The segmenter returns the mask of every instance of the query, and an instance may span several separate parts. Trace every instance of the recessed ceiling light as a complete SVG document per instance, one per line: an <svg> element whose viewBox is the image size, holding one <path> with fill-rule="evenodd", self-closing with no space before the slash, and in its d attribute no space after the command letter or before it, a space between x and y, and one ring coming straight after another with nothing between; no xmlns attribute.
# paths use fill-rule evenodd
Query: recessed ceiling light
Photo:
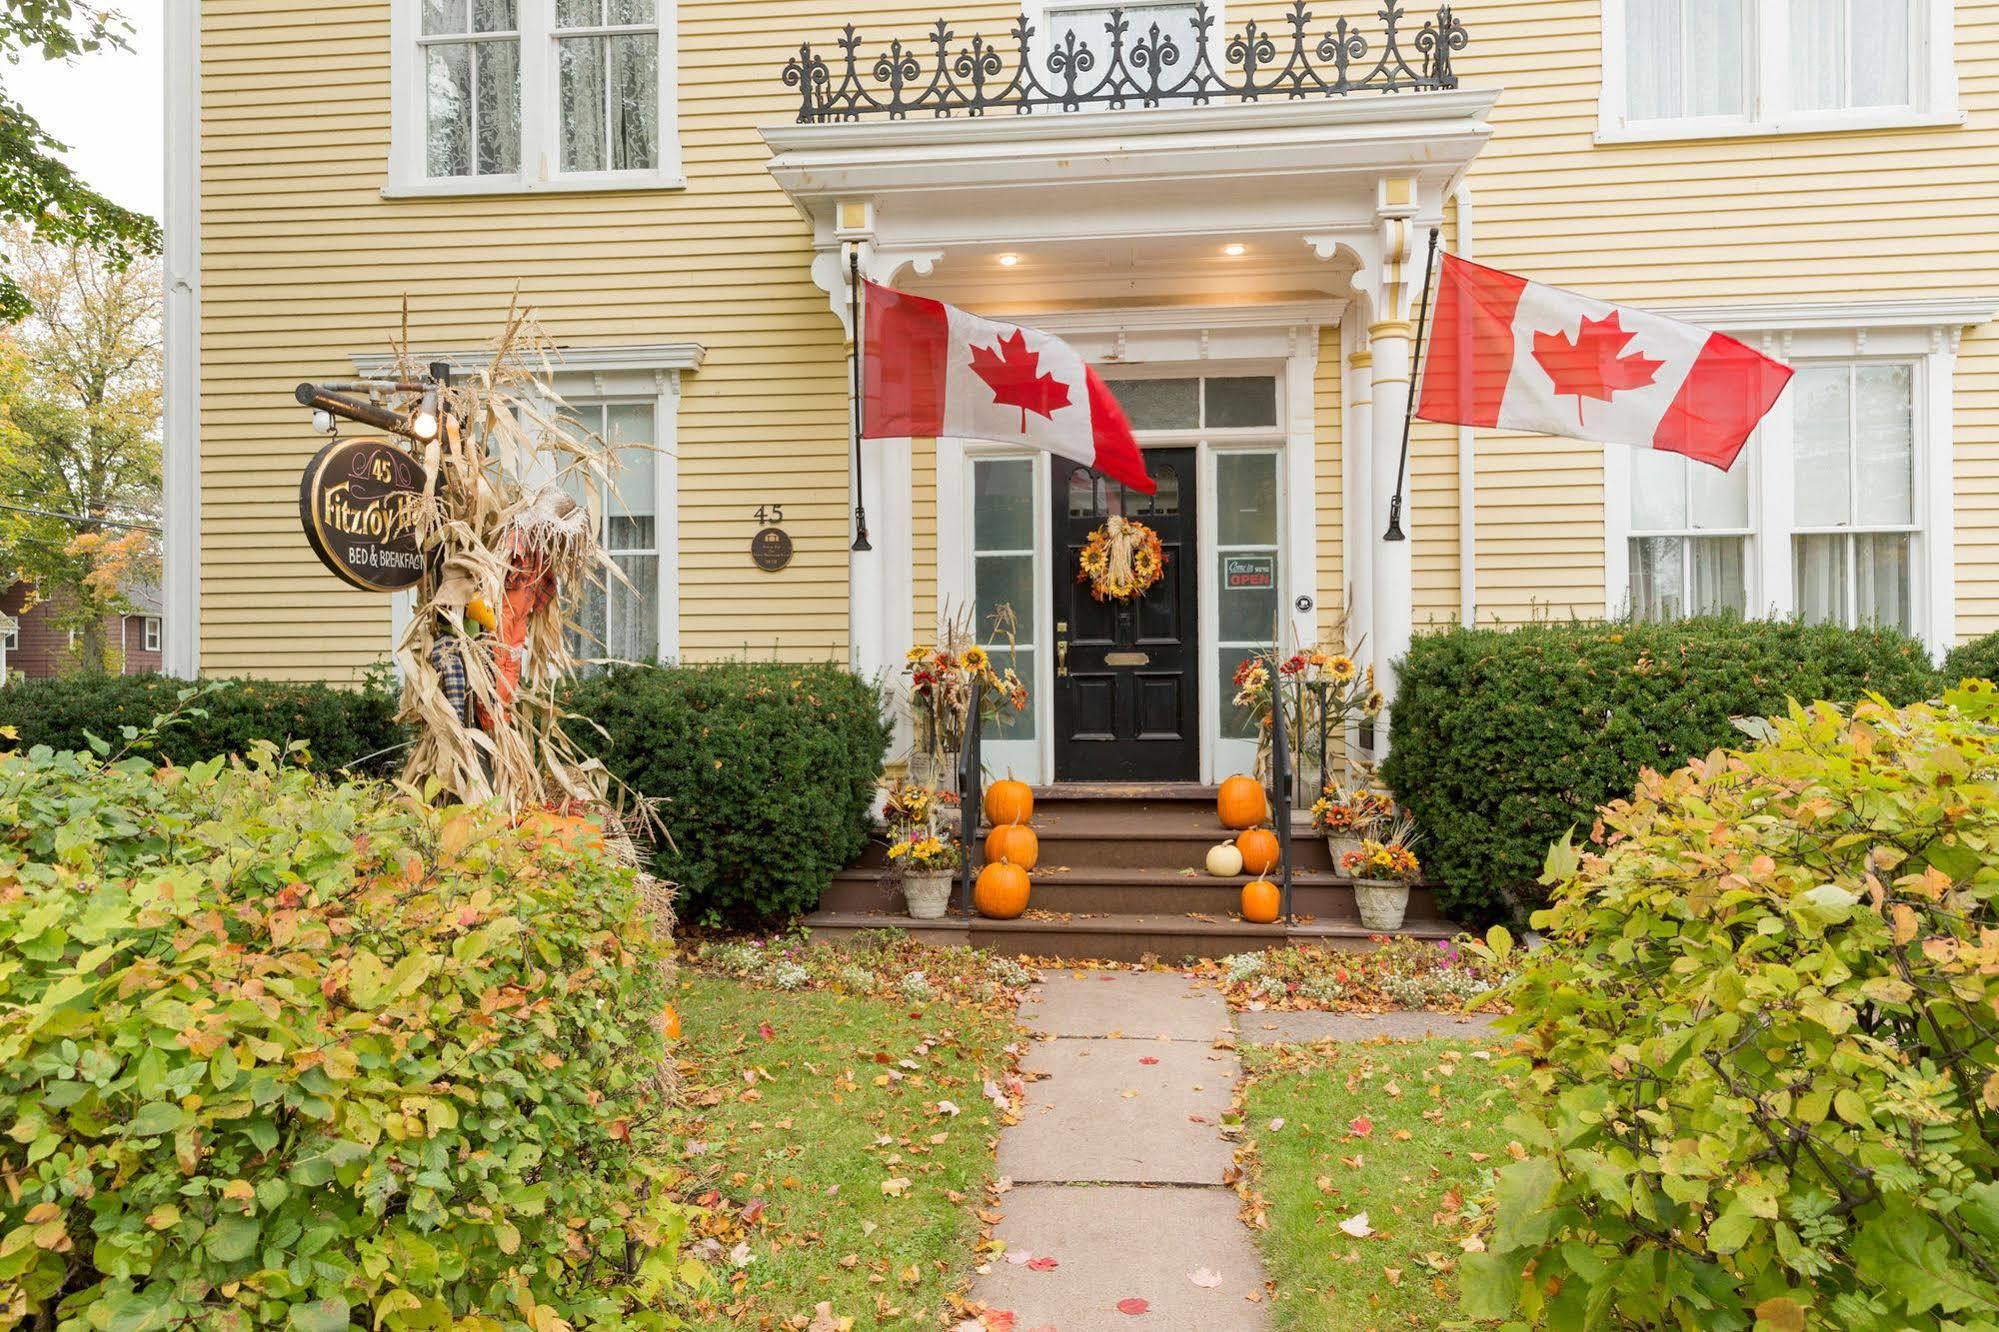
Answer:
<svg viewBox="0 0 1999 1332"><path fill-rule="evenodd" d="M1232 257L1238 257L1244 255L1247 247L1241 243L1229 243L1223 247L1223 254Z"/></svg>
<svg viewBox="0 0 1999 1332"><path fill-rule="evenodd" d="M1020 255L1009 253L998 255L997 261L1001 266L1008 267L1012 267L1016 265L1020 262Z"/></svg>

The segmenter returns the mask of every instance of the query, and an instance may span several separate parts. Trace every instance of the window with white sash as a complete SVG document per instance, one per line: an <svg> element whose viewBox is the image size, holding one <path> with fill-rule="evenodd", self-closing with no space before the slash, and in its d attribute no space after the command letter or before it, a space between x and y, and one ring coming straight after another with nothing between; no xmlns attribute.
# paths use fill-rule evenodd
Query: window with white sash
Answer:
<svg viewBox="0 0 1999 1332"><path fill-rule="evenodd" d="M579 438L601 440L610 458L609 485L601 500L599 538L620 576L601 571L590 578L579 623L583 656L649 663L661 657L661 534L657 405L654 399L571 402L569 412ZM584 491L580 475L571 473L573 490Z"/></svg>
<svg viewBox="0 0 1999 1332"><path fill-rule="evenodd" d="M1598 139L1609 141L1952 123L1960 121L1952 47L1953 16L1949 0L1604 0L1603 78Z"/></svg>
<svg viewBox="0 0 1999 1332"><path fill-rule="evenodd" d="M1934 316L1895 307L1883 315L1911 321L1900 328L1813 328L1777 334L1733 331L1795 367L1794 377L1729 473L1667 453L1606 447L1606 605L1644 620L1728 612L1905 630L1940 650L1955 640L1951 385L1961 321L1980 322L1991 315L1938 299Z"/></svg>
<svg viewBox="0 0 1999 1332"><path fill-rule="evenodd" d="M392 137L388 195L441 194L567 189L667 188L683 185L674 121L675 72L672 0L392 0Z"/></svg>

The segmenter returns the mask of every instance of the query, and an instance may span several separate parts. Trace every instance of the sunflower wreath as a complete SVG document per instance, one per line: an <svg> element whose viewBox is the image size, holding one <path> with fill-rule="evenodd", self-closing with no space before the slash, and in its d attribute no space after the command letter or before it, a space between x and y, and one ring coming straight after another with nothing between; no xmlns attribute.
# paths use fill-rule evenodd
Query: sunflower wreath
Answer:
<svg viewBox="0 0 1999 1332"><path fill-rule="evenodd" d="M1088 582L1092 594L1098 601L1131 601L1143 595L1163 577L1166 558L1160 538L1153 528L1115 516L1092 532L1079 557L1078 582Z"/></svg>

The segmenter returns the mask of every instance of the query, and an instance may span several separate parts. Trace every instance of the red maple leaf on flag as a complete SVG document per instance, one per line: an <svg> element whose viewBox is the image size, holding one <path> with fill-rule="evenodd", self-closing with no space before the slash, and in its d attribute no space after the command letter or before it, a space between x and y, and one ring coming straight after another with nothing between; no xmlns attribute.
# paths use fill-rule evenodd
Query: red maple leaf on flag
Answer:
<svg viewBox="0 0 1999 1332"><path fill-rule="evenodd" d="M1026 414L1030 410L1049 418L1054 410L1070 405L1069 386L1052 375L1039 371L1039 353L1028 350L1022 330L1016 329L1011 335L1000 339L997 348L971 347L971 368L992 390L996 404L1018 407L1021 411L1021 431L1026 431Z"/></svg>
<svg viewBox="0 0 1999 1332"><path fill-rule="evenodd" d="M1557 395L1577 395L1578 422L1582 422L1584 397L1608 401L1618 392L1653 384L1656 370L1664 363L1639 354L1623 355L1623 350L1636 334L1620 328L1620 314L1614 311L1603 319L1583 318L1574 338L1558 332L1535 332L1532 355L1550 377Z"/></svg>

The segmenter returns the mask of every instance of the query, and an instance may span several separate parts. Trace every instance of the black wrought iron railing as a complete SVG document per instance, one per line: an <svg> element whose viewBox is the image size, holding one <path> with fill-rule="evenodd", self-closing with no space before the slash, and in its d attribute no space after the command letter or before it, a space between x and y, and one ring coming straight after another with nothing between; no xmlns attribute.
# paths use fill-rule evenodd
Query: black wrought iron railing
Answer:
<svg viewBox="0 0 1999 1332"><path fill-rule="evenodd" d="M1037 31L1023 13L1012 29L1009 43L989 42L978 34L962 45L946 20L939 19L927 37L906 44L899 37L871 58L860 51L862 37L848 24L830 60L807 42L783 69L784 83L800 91L800 123L851 121L864 117L979 116L993 110L1025 115L1039 109L1126 108L1327 97L1353 93L1456 88L1453 55L1468 45L1468 33L1446 4L1411 34L1404 20L1406 11L1389 0L1375 13L1381 27L1371 35L1343 18L1314 35L1305 0L1295 0L1277 29L1251 20L1238 34L1213 33L1214 20L1204 3L1194 7L1191 41L1153 23L1135 34L1121 9L1110 9L1103 43L1085 43L1070 29L1057 40L1034 41Z"/></svg>
<svg viewBox="0 0 1999 1332"><path fill-rule="evenodd" d="M1285 684L1281 674L1273 674L1271 720L1271 787L1269 803L1279 848L1280 919L1288 924L1293 917L1292 801L1295 778L1294 759L1289 740L1284 694ZM1303 688L1300 684L1300 706L1302 710Z"/></svg>
<svg viewBox="0 0 1999 1332"><path fill-rule="evenodd" d="M977 852L977 832L983 805L983 770L981 748L982 734L983 680L973 678L962 747L955 760L959 764L958 785L961 808L962 861L959 878L959 914L967 916L973 915L973 885L976 873L974 863Z"/></svg>

